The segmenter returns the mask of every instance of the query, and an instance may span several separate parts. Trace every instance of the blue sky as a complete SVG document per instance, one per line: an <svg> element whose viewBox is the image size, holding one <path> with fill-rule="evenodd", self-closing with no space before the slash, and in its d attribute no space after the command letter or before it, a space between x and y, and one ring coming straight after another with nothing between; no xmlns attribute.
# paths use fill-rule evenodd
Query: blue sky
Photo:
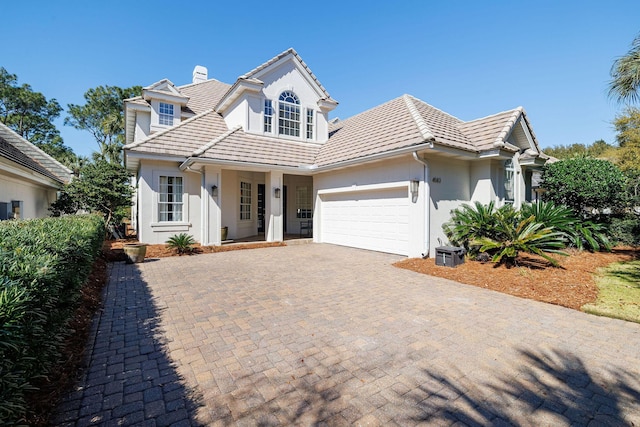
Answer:
<svg viewBox="0 0 640 427"><path fill-rule="evenodd" d="M607 99L607 85L613 59L626 53L634 37L640 32L640 1L412 1L232 2L210 1L23 1L4 2L2 9L0 65L48 98L56 98L65 109L68 103L82 104L85 90L101 85L144 86L166 77L178 85L190 83L194 65L206 65L210 76L227 83L290 47L294 47L335 100L341 103L331 116L348 117L407 93L466 121L520 106L525 108L542 147L580 143L589 144L600 138L614 144L616 136L611 122L624 108ZM79 154L88 155L98 147L90 134L62 125L66 111L57 123L66 144Z"/></svg>

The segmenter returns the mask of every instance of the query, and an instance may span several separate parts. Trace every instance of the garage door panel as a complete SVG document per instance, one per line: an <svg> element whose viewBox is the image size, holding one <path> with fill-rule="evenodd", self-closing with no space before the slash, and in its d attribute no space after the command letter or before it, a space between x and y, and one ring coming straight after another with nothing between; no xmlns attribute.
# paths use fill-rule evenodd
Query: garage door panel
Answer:
<svg viewBox="0 0 640 427"><path fill-rule="evenodd" d="M406 187L395 189L355 193L323 194L321 200L321 241L335 244L406 255L408 254L408 239L409 201Z"/></svg>

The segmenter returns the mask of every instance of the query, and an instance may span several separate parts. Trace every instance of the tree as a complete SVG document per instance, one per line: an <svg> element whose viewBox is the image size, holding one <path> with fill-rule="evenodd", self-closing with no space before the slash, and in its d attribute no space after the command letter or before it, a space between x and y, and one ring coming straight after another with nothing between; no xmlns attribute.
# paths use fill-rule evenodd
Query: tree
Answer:
<svg viewBox="0 0 640 427"><path fill-rule="evenodd" d="M47 100L45 96L41 93L33 91L30 85L26 84L19 86L17 76L8 72L5 68L0 67L0 121L24 138L33 143L58 160L74 155L72 149L65 146L58 130L53 122L60 114L62 109L58 102L54 99Z"/></svg>
<svg viewBox="0 0 640 427"><path fill-rule="evenodd" d="M64 187L62 197L52 205L51 211L54 216L58 216L62 214L72 214L82 209L92 212L99 212L103 214L107 225L117 222L117 214L121 209L131 205L133 190L130 184L129 176L126 170L122 165L109 162L102 159L82 167L80 176Z"/></svg>
<svg viewBox="0 0 640 427"><path fill-rule="evenodd" d="M609 96L620 102L632 103L640 101L640 94L638 91L640 87L640 34L633 41L630 49L625 56L620 57L614 61L613 65L610 72L612 79L609 84Z"/></svg>
<svg viewBox="0 0 640 427"><path fill-rule="evenodd" d="M86 101L84 105L68 104L68 115L65 119L65 125L69 125L81 130L87 130L92 134L98 144L100 157L112 163L120 163L122 148L124 144L124 123L123 100L141 94L142 89L139 85L124 89L116 86L101 86L87 90L84 95Z"/></svg>
<svg viewBox="0 0 640 427"><path fill-rule="evenodd" d="M589 145L579 143L575 143L567 146L559 145L544 149L544 153L558 159L565 159L582 156L587 156L597 158L610 158L615 152L617 148L601 139Z"/></svg>
<svg viewBox="0 0 640 427"><path fill-rule="evenodd" d="M626 200L626 179L618 167L609 161L585 157L577 157L575 158L567 159L545 165L542 175L542 185L545 190L542 197L544 201L551 201L558 205L564 205L572 209L579 219L590 216L589 212L594 209L601 213L604 209L610 209L615 212L624 209Z"/></svg>

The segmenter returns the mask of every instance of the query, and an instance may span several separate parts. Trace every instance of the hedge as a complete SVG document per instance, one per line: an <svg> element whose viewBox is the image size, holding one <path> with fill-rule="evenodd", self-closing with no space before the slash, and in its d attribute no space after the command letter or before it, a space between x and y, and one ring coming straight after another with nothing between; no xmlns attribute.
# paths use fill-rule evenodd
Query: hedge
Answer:
<svg viewBox="0 0 640 427"><path fill-rule="evenodd" d="M14 425L22 420L26 411L24 392L34 388L35 381L45 376L61 362L59 350L65 338L70 332L67 326L79 299L81 287L88 278L93 264L100 252L104 237L104 220L99 216L91 215L0 222L0 425Z"/></svg>

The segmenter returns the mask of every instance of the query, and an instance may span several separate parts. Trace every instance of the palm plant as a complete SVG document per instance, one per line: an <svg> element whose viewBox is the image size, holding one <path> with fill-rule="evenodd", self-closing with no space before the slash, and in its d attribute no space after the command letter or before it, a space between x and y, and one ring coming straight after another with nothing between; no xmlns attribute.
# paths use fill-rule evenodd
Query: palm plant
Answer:
<svg viewBox="0 0 640 427"><path fill-rule="evenodd" d="M196 243L194 239L191 235L184 233L180 233L169 238L166 242L168 248L176 251L179 254L190 253L195 249L191 246Z"/></svg>
<svg viewBox="0 0 640 427"><path fill-rule="evenodd" d="M506 205L500 208L496 209L493 201L486 205L476 201L473 205L463 204L460 208L456 209L451 212L451 219L443 225L444 232L451 243L457 246L463 246L470 255L478 254L479 246L470 243L484 237L496 240L500 239L503 232L499 224L499 220L506 221L515 221L517 213L511 205Z"/></svg>
<svg viewBox="0 0 640 427"><path fill-rule="evenodd" d="M509 265L515 265L519 252L534 253L549 261L552 265L557 266L559 262L547 253L555 253L561 255L569 255L559 249L565 248L565 234L554 230L550 227L545 227L541 222L536 222L534 216L529 216L514 227L510 220L498 219L500 231L506 238L495 239L487 237L482 237L471 242L472 245L480 246L479 251L484 252L494 253L492 261L499 263L503 262Z"/></svg>
<svg viewBox="0 0 640 427"><path fill-rule="evenodd" d="M525 204L521 207L521 214L523 218L534 216L535 221L564 234L568 244L580 250L585 248L589 250L596 251L603 249L607 251L611 250L611 244L606 236L604 227L602 225L588 221L579 221L574 215L571 209L563 205L558 206L551 202L535 202L537 203Z"/></svg>
<svg viewBox="0 0 640 427"><path fill-rule="evenodd" d="M638 91L640 88L640 35L634 39L630 50L625 55L615 60L611 70L612 79L609 85L609 95L613 98L620 102L636 102L640 100L640 95Z"/></svg>

